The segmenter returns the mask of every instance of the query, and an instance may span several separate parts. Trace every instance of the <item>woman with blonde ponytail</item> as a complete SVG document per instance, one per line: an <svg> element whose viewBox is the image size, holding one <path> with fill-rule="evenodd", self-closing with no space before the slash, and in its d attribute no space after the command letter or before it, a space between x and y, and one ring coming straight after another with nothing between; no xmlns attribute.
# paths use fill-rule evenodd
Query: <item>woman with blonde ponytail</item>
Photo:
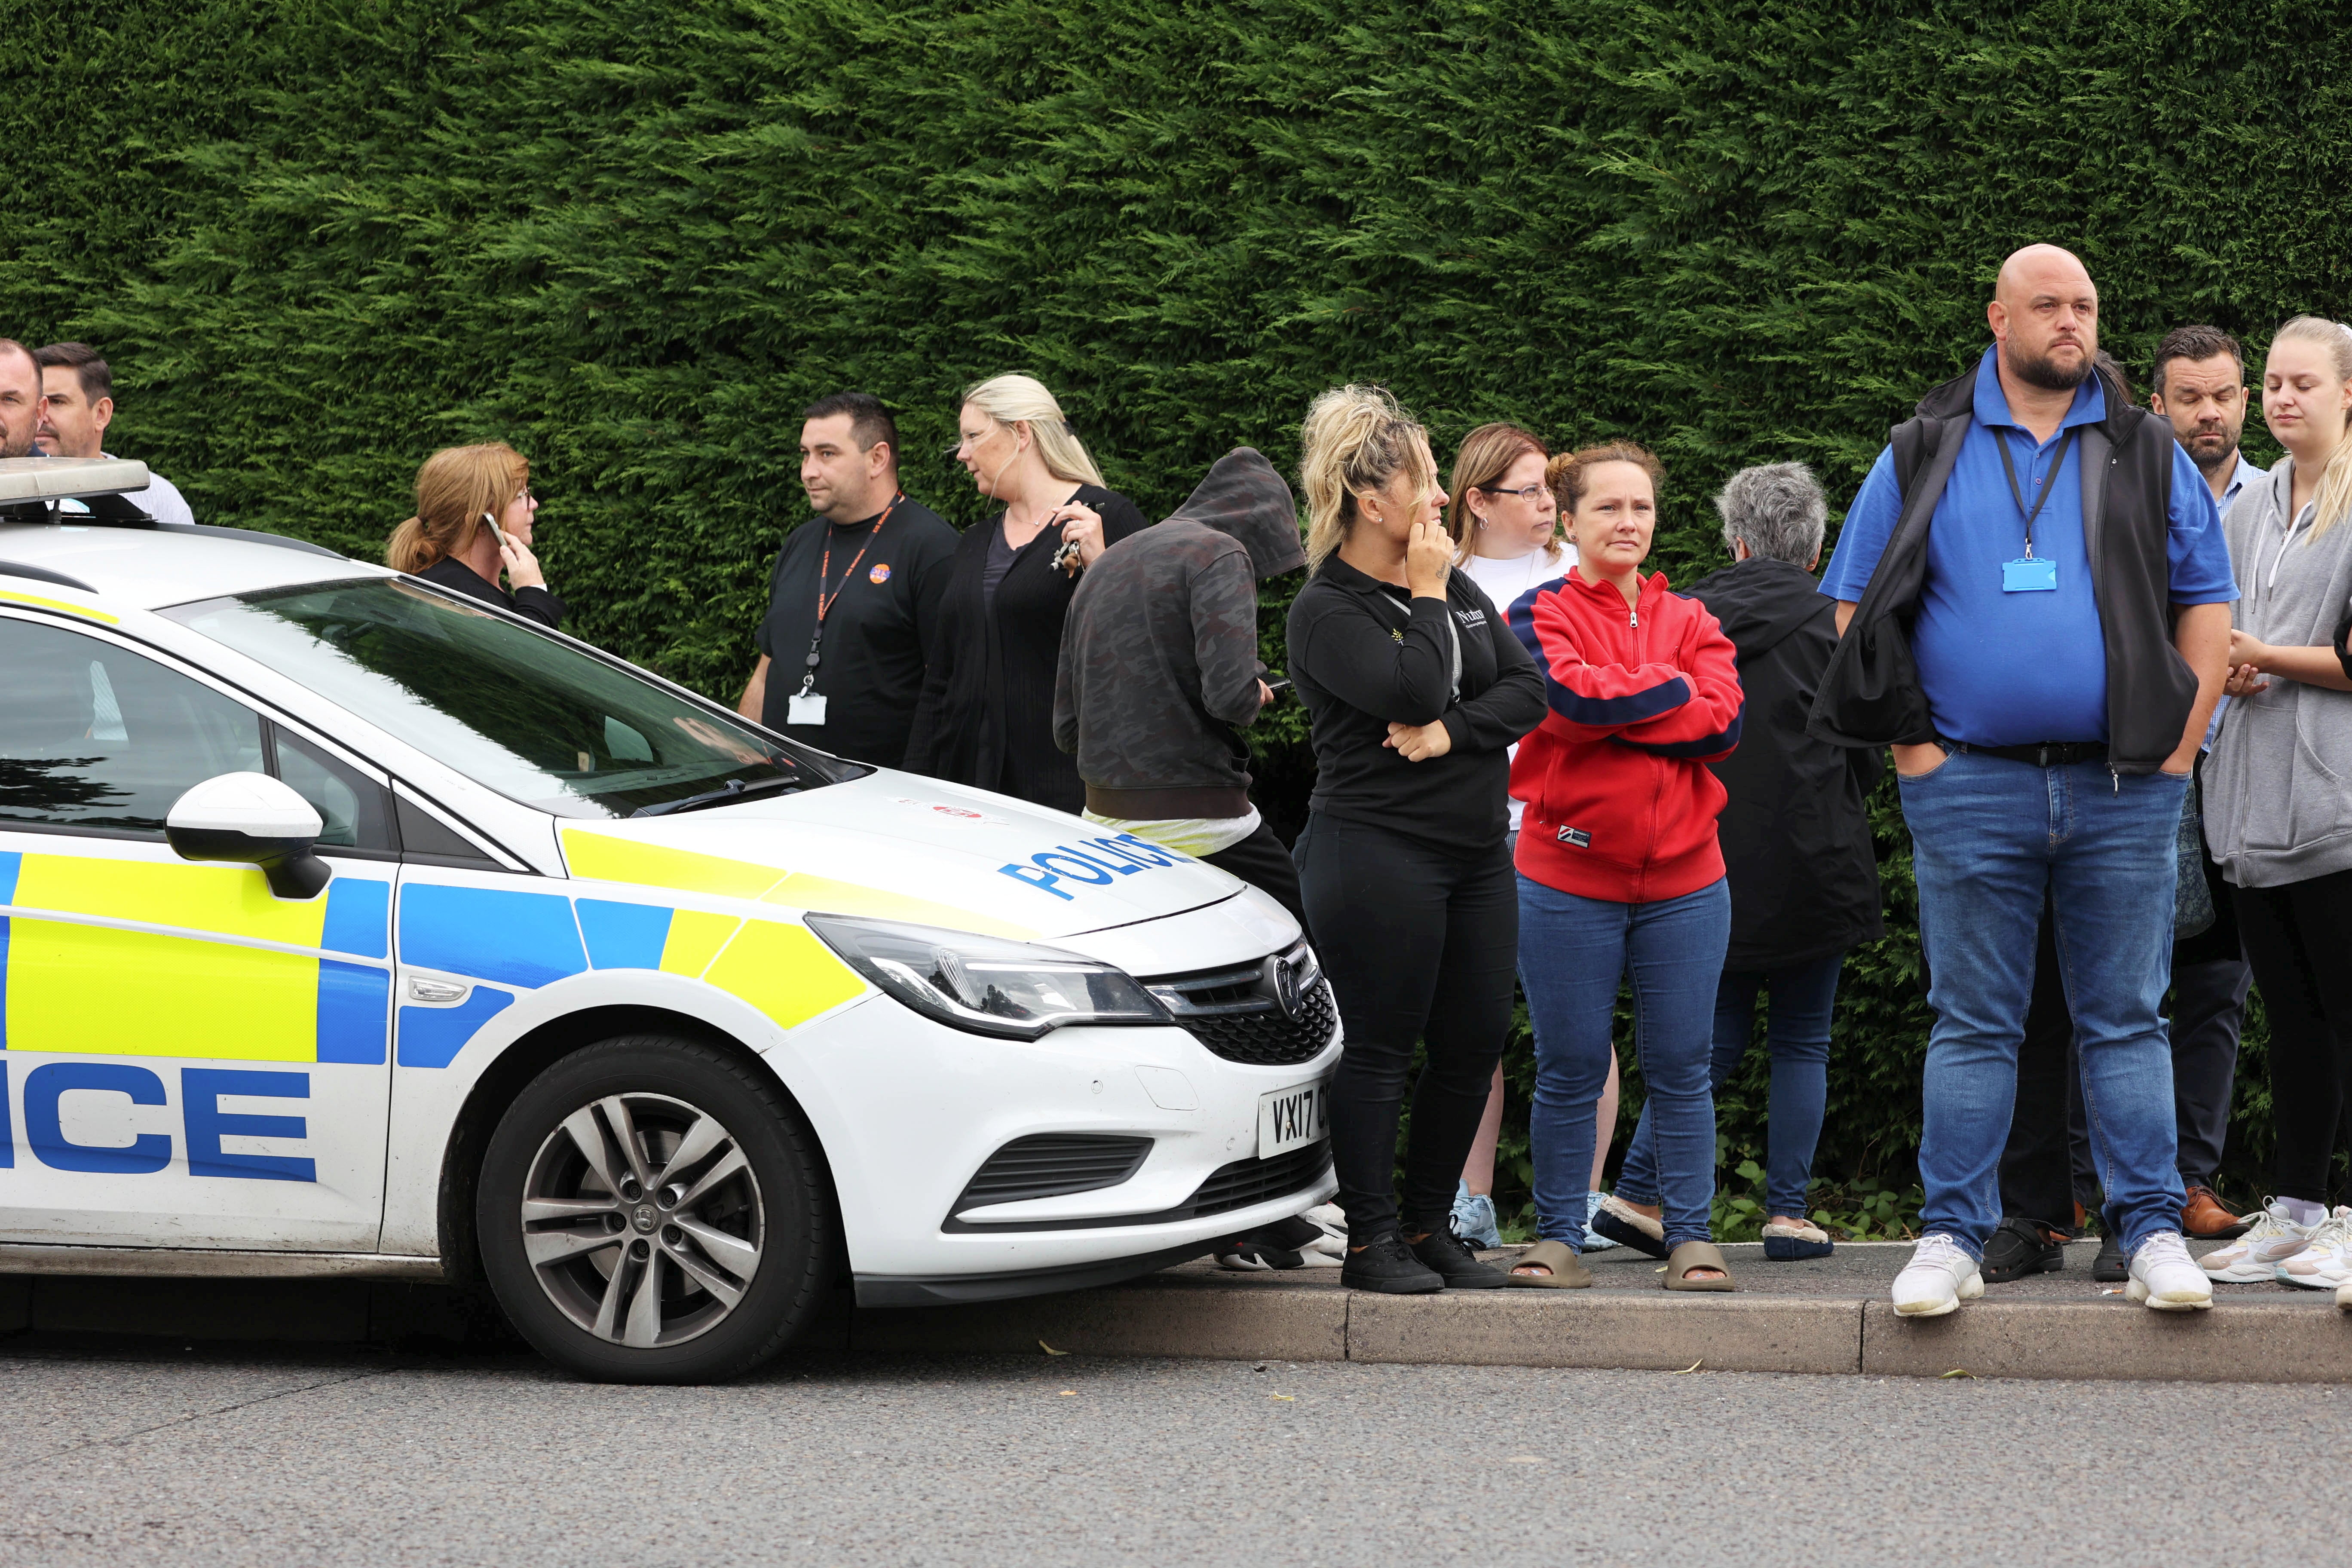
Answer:
<svg viewBox="0 0 2352 1568"><path fill-rule="evenodd" d="M1288 615L1288 670L1308 711L1318 776L1294 853L1312 937L1342 1018L1345 1047L1328 1099L1333 1157L1349 1234L1342 1283L1389 1294L1502 1286L1507 1277L1478 1260L1448 1226L1458 1174L1472 1146L1513 1012L1519 898L1507 845L1507 748L1544 719L1544 686L1530 658L1475 579L1451 566L1455 549L1442 519L1445 501L1426 434L1382 388L1349 385L1318 397L1302 427L1301 485L1309 512L1306 545L1312 574ZM1401 1205L1394 1179L1398 1122L1416 1045L1428 1047L1414 1102Z"/></svg>
<svg viewBox="0 0 2352 1568"><path fill-rule="evenodd" d="M530 466L519 451L500 442L436 450L419 469L415 482L416 514L398 525L387 544L386 563L455 593L499 606L552 629L561 626L565 606L550 592L531 545L538 502L529 489ZM502 573L512 585L510 592L498 586Z"/></svg>
<svg viewBox="0 0 2352 1568"><path fill-rule="evenodd" d="M1078 575L1109 545L1148 525L1135 503L1105 487L1099 470L1051 392L1031 376L1006 374L977 384L964 395L956 454L982 494L1001 503L1001 509L964 532L951 565L935 634L927 631L927 676L905 754L908 770L1005 794L1076 815L1085 809L1086 791L1073 758L1055 745L1052 719L1064 625Z"/></svg>
<svg viewBox="0 0 2352 1568"><path fill-rule="evenodd" d="M2238 497L2223 524L2241 597L2233 608L2227 709L2217 742L2200 772L2209 847L2231 886L2242 941L2270 1021L2269 1059L2275 1132L2272 1205L2243 1240L2205 1260L2208 1271L2227 1279L2275 1277L2292 1283L2334 1288L2352 1281L2352 1251L2342 1234L2312 1235L2328 1216L2330 1170L2346 1084L2337 1042L2352 1035L2352 331L2336 321L2300 316L2276 332L2263 374L2263 415L2286 458ZM2305 1249L2277 1262L2282 1245L2309 1236Z"/></svg>

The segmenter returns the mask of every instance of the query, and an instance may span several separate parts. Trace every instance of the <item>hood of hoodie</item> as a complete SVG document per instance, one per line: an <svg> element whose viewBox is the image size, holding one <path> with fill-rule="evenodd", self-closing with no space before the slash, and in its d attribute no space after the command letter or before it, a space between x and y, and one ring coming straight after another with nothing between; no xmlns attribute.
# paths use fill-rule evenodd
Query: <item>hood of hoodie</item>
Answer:
<svg viewBox="0 0 2352 1568"><path fill-rule="evenodd" d="M1696 583L1682 592L1701 600L1736 647L1741 665L1774 647L1819 616L1833 612L1833 603L1820 593L1818 581L1809 573L1790 563L1756 555Z"/></svg>
<svg viewBox="0 0 2352 1568"><path fill-rule="evenodd" d="M1221 531L1239 541L1248 552L1255 578L1263 581L1305 565L1294 496L1273 465L1257 449L1236 447L1218 460L1183 504L1164 521L1188 521Z"/></svg>

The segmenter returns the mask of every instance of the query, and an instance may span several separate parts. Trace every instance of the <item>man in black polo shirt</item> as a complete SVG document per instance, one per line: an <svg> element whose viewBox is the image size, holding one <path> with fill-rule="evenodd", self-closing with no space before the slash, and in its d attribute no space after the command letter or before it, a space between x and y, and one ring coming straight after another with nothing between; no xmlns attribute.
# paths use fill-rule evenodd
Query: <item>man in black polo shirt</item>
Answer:
<svg viewBox="0 0 2352 1568"><path fill-rule="evenodd" d="M772 570L771 605L756 637L762 657L738 706L744 716L834 754L884 766L901 766L957 535L944 521L898 490L896 423L877 397L845 391L821 399L804 410L801 479L818 521L791 531Z"/></svg>

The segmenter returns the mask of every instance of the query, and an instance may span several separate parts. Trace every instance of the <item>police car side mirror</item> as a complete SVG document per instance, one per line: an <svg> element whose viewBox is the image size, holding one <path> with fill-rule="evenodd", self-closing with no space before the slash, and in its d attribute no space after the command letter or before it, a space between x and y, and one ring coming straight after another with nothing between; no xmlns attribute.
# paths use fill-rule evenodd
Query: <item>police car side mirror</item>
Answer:
<svg viewBox="0 0 2352 1568"><path fill-rule="evenodd" d="M281 899L307 900L318 895L331 880L332 870L312 852L324 826L316 809L286 784L260 773L238 772L215 776L194 786L177 800L167 816L166 838L176 854L188 861L248 863L263 870L273 894Z"/></svg>

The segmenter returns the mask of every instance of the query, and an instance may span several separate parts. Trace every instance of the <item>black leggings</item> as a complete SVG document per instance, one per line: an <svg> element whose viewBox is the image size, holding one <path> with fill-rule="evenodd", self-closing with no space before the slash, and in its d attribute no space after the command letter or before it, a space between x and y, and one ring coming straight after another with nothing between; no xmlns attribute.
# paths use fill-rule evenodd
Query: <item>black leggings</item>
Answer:
<svg viewBox="0 0 2352 1568"><path fill-rule="evenodd" d="M1371 826L1312 814L1294 850L1316 952L1332 984L1346 1038L1329 1104L1336 1174L1353 1243L1363 1245L1401 1227L1395 1184L1398 1123L1415 1044L1425 1040L1428 1058L1414 1092L1401 1219L1411 1235L1444 1227L1513 1013L1518 919L1516 874L1502 843L1467 851L1448 850Z"/></svg>
<svg viewBox="0 0 2352 1568"><path fill-rule="evenodd" d="M1200 857L1202 860L1255 887L1276 900L1305 928L1307 920L1301 900L1297 874L1291 851L1285 847L1272 827L1262 821L1253 835L1222 850Z"/></svg>
<svg viewBox="0 0 2352 1568"><path fill-rule="evenodd" d="M2232 889L2240 931L2270 1025L2269 1066L2276 1139L2272 1185L2277 1195L2324 1205L2347 1074L2347 1047L2352 1037L2352 870L2276 887Z"/></svg>

